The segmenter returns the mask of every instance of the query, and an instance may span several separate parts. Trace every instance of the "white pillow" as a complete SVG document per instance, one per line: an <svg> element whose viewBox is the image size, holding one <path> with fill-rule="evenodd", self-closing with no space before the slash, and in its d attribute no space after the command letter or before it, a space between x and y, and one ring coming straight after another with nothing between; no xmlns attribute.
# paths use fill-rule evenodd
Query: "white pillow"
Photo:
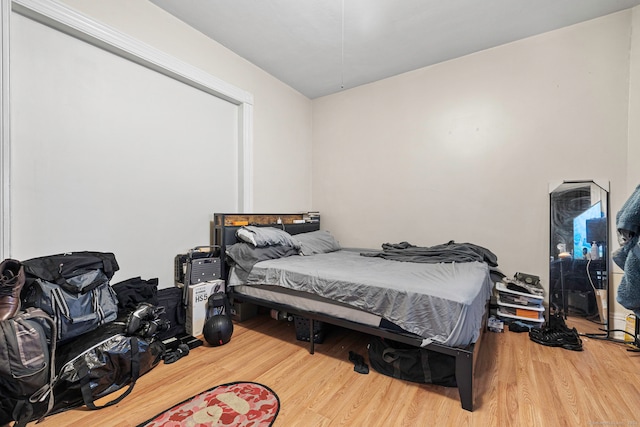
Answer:
<svg viewBox="0 0 640 427"><path fill-rule="evenodd" d="M255 240L254 233L244 227L242 227L236 231L236 237L240 240L244 242L252 244L254 246L256 246L256 242Z"/></svg>
<svg viewBox="0 0 640 427"><path fill-rule="evenodd" d="M297 249L301 248L299 242L292 238L290 234L283 230L271 227L266 227L244 226L237 230L236 235L240 240L251 244L256 247L263 247L279 245L291 246Z"/></svg>

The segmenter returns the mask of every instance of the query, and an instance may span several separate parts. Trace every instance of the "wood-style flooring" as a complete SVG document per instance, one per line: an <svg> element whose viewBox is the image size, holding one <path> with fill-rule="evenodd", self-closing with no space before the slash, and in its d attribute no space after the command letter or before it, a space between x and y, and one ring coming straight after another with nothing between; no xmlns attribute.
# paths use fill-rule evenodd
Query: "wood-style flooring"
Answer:
<svg viewBox="0 0 640 427"><path fill-rule="evenodd" d="M131 394L117 405L97 411L77 409L49 417L37 427L62 426L135 426L167 408L213 386L234 381L255 381L271 387L280 398L281 408L275 426L543 426L640 426L640 353L627 352L625 345L583 337L584 351L578 352L543 346L530 341L527 334L506 331L502 333L487 332L484 336L475 373L475 409L472 413L461 409L457 388L409 383L384 376L372 370L366 375L356 373L348 359L349 351L354 351L364 356L367 362L367 335L336 328L330 330L323 344L317 344L314 356L308 353L308 343L297 341L293 324L263 315L236 325L231 342L221 347L199 347L172 365L161 364L140 379Z"/></svg>

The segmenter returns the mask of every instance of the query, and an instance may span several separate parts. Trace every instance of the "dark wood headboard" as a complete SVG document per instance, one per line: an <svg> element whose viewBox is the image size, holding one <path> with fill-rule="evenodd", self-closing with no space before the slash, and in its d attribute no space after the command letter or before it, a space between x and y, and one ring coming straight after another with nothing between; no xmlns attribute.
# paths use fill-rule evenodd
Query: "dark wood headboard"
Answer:
<svg viewBox="0 0 640 427"><path fill-rule="evenodd" d="M210 244L219 246L222 260L222 276L226 281L227 275L227 265L225 259L226 247L231 245L237 242L236 231L241 227L247 225L266 227L274 227L281 228L292 235L307 232L320 230L320 217L315 212L310 220L308 213L286 214L249 214L237 213L229 214L222 213L220 214L216 213L213 220L210 224Z"/></svg>

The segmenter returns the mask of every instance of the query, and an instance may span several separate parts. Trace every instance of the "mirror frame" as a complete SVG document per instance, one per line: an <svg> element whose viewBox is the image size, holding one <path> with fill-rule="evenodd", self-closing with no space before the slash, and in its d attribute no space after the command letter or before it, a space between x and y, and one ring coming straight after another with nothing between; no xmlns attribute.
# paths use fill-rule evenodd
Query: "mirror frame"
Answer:
<svg viewBox="0 0 640 427"><path fill-rule="evenodd" d="M610 244L609 183L595 180L566 180L549 184L549 204L550 219L549 242L549 285L548 292L549 314L554 309L554 305L561 305L558 309L565 319L571 319L569 296L572 290L564 287L567 279L571 285L571 273L576 271L578 281L588 279L588 283L593 289L596 305L596 315L586 313L584 322L570 322L569 327L576 327L580 333L590 336L608 336L608 327L610 323L609 297L610 293L610 269L609 252ZM604 217L604 236L596 243L595 254L583 243L583 251L579 254L574 253L576 235L573 228L573 220L582 213L594 206L597 202L602 202L600 212ZM573 190L577 197L568 196L564 202L568 205L563 216L557 209L558 195ZM558 280L561 285L561 303L557 304ZM580 277L582 267L586 269L585 277ZM589 319L595 316L600 319L600 323ZM568 221L572 221L570 233L568 230ZM593 257L598 263L591 264ZM586 231L582 238L586 240ZM588 196L588 203L584 200Z"/></svg>

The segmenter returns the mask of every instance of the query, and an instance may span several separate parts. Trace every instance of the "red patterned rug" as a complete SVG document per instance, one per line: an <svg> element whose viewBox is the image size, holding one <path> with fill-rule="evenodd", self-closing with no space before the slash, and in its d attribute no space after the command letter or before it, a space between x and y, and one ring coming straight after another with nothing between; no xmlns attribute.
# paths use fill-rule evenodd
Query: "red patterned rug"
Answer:
<svg viewBox="0 0 640 427"><path fill-rule="evenodd" d="M271 426L275 420L279 410L279 400L276 394L266 386L251 382L235 382L217 386L182 402L141 424L137 427L163 427L194 426L202 427L209 426Z"/></svg>

